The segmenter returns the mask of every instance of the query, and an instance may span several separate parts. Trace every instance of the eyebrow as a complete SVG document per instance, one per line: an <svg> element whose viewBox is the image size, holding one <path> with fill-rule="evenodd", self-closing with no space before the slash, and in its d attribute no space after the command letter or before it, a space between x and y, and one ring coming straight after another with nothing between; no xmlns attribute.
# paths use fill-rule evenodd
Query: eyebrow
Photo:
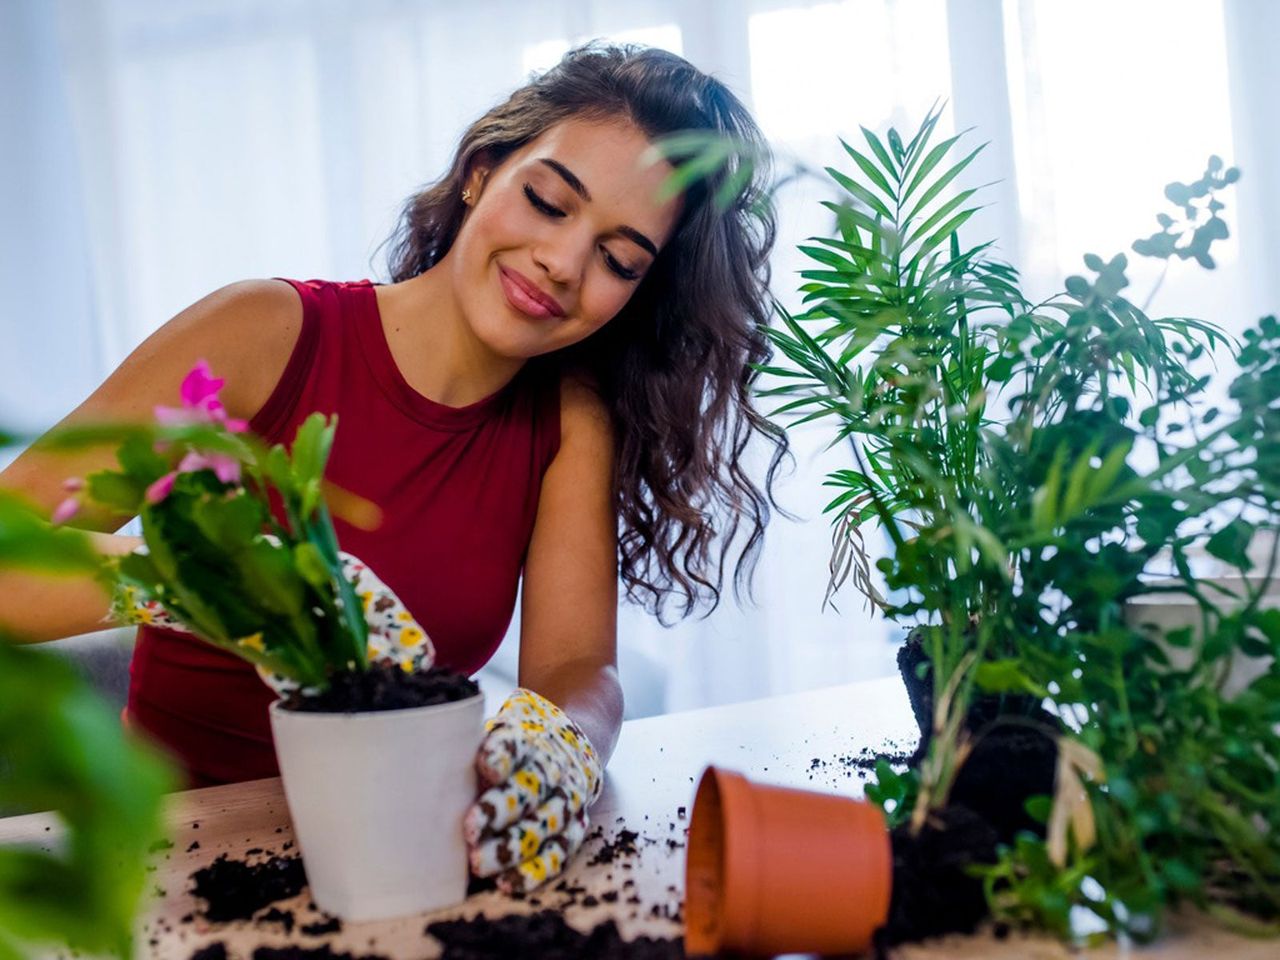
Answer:
<svg viewBox="0 0 1280 960"><path fill-rule="evenodd" d="M574 173L558 161L548 158L539 158L539 162L554 170L575 193L586 202L591 202L592 198L588 189ZM656 258L658 251L655 244L644 234L632 227L624 224L617 228L617 232L629 238Z"/></svg>

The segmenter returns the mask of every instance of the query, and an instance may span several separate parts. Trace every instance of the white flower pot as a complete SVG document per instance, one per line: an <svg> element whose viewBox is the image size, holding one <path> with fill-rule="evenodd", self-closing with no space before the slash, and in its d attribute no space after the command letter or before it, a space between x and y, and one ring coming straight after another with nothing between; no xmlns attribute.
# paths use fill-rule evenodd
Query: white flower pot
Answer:
<svg viewBox="0 0 1280 960"><path fill-rule="evenodd" d="M1125 604L1125 620L1131 627L1148 624L1157 628L1162 635L1179 628L1191 627L1193 643L1191 648L1177 648L1162 644L1174 667L1187 668L1194 662L1201 637L1201 610L1194 597L1184 593L1142 595L1129 601ZM1247 578L1238 576L1199 577L1202 593L1226 612L1242 606ZM1253 658L1236 651L1222 692L1229 697L1241 691L1269 669L1270 658ZM1270 582L1260 602L1261 609L1280 609L1280 577ZM1248 580L1256 590L1262 578L1250 576ZM1212 583L1231 591L1234 597L1213 589Z"/></svg>
<svg viewBox="0 0 1280 960"><path fill-rule="evenodd" d="M463 701L408 709L354 713L299 712L282 709L280 700L270 706L270 718L284 790L313 898L319 908L348 922L374 920L439 909L464 901L468 882L468 860L462 829L463 816L476 796L475 757L483 736L484 697L478 694Z"/></svg>

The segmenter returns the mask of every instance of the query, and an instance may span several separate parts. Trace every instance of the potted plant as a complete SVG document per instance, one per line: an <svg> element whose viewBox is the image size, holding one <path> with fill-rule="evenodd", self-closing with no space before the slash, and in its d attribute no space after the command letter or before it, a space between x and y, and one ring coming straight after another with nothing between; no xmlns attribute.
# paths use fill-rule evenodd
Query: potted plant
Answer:
<svg viewBox="0 0 1280 960"><path fill-rule="evenodd" d="M110 563L119 617L176 625L251 662L280 696L269 712L284 789L315 903L336 916L357 922L450 906L464 899L469 874L461 821L476 792L474 759L483 735L483 699L475 682L434 666L432 641L366 565L339 551L325 496L357 522L367 522L377 507L323 482L337 419L313 413L299 428L289 452L281 444L268 448L239 421L228 418L216 396L222 384L201 360L182 383L182 408L157 408L155 425L88 427L65 431L49 441L52 446L118 440L120 468L85 477L83 494L122 515L140 515L145 547ZM375 599L391 602L402 616L383 615ZM58 513L69 517L77 507L72 499Z"/></svg>
<svg viewBox="0 0 1280 960"><path fill-rule="evenodd" d="M930 147L935 111L910 141L865 131L866 151L844 144L858 171L827 170L849 196L830 204L838 234L801 247L820 267L804 273L806 312L794 317L777 304L783 327L769 333L785 360L764 369L785 381L764 394L787 400L774 415L836 421L835 442L852 442L856 467L831 474L836 533L828 595L848 576L889 617L915 627L900 662L922 729L922 747L904 775L882 763L867 795L883 805L894 827L895 893L884 942L970 927L986 913L1071 935L1071 907L1085 907L1106 933L1153 937L1166 907L1188 901L1232 923L1264 928L1279 914L1280 838L1272 828L1279 798L1275 660L1234 696L1222 685L1236 653L1275 658L1280 619L1253 586L1230 608L1195 577L1188 556L1196 544L1244 572L1254 532L1280 526L1277 458L1280 332L1272 317L1247 334L1228 414L1193 407L1208 379L1192 371L1204 355L1228 342L1217 326L1182 317L1151 318L1124 296L1126 259L1085 256L1093 278L1068 277L1065 293L1038 305L1025 301L1014 269L988 257L989 244L963 248L958 231L974 213L972 188L945 193L977 152L943 166L958 137ZM1160 215L1160 231L1134 245L1137 254L1212 263L1210 244L1227 234L1217 193L1239 176L1214 157L1200 181L1166 189L1182 216ZM1203 628L1159 634L1126 622L1125 609L1139 597L1176 591L1195 596ZM861 528L874 518L890 540L890 554L877 561L890 593L875 590ZM1171 664L1167 649L1194 645L1192 665ZM1260 575L1264 586L1276 569L1273 548Z"/></svg>
<svg viewBox="0 0 1280 960"><path fill-rule="evenodd" d="M15 847L0 848L0 958L19 958L31 948L56 942L75 950L126 958L132 957L134 920L146 886L148 853L164 842L161 797L177 780L168 763L156 752L122 731L111 710L65 660L14 642L0 629L0 804L12 811L55 811L66 828L50 850ZM0 566L53 575L97 573L101 561L80 531L52 528L40 519L34 508L13 494L0 492Z"/></svg>

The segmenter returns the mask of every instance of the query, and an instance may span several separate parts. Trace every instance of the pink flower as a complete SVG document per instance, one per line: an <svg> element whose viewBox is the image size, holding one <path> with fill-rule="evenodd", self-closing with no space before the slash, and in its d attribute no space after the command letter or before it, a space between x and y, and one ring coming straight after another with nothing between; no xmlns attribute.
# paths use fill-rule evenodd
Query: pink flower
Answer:
<svg viewBox="0 0 1280 960"><path fill-rule="evenodd" d="M171 425L178 426L199 422L204 418L197 416L193 416L191 412L185 408L175 408L158 405L153 408L153 413L157 422L167 426Z"/></svg>
<svg viewBox="0 0 1280 960"><path fill-rule="evenodd" d="M217 396L225 383L224 378L213 378L207 360L199 359L184 379L180 389L182 406L177 408L158 405L154 407L155 420L164 425L221 424L230 432L236 433L248 431L248 421L228 417L225 407ZM145 494L146 502L154 504L165 499L171 493L177 474L211 469L221 482L229 485L240 483L241 466L237 458L226 454L208 453L192 450L186 454L175 469L150 485ZM163 441L155 444L156 453L166 453L170 445Z"/></svg>
<svg viewBox="0 0 1280 960"><path fill-rule="evenodd" d="M221 405L217 400L217 394L225 383L225 378L213 378L207 361L201 358L186 376L181 387L181 396L184 407L206 407L210 404L216 404L221 409Z"/></svg>
<svg viewBox="0 0 1280 960"><path fill-rule="evenodd" d="M225 378L213 378L207 361L201 358L183 380L180 390L183 407L175 408L158 405L153 409L155 420L164 425L183 425L197 423L222 423L229 431L235 433L244 432L249 428L246 420L228 417L224 406L216 396L225 383Z"/></svg>
<svg viewBox="0 0 1280 960"><path fill-rule="evenodd" d="M73 496L65 499L59 504L52 514L51 521L52 525L57 526L64 523L76 514L79 510L81 505L79 500Z"/></svg>
<svg viewBox="0 0 1280 960"><path fill-rule="evenodd" d="M155 504L160 502L166 498L172 490L178 472L174 471L163 476L151 484L145 492L144 497L147 503Z"/></svg>
<svg viewBox="0 0 1280 960"><path fill-rule="evenodd" d="M81 507L79 499L74 495L66 498L60 502L51 515L51 524L55 526L61 525L78 513ZM69 477L64 480L62 486L64 490L71 494L76 494L83 490L86 482L80 477Z"/></svg>
<svg viewBox="0 0 1280 960"><path fill-rule="evenodd" d="M208 454L192 451L186 455L177 467L177 473L192 472L204 469L210 469L214 471L220 481L227 484L234 484L240 481L240 462L233 457L220 454Z"/></svg>

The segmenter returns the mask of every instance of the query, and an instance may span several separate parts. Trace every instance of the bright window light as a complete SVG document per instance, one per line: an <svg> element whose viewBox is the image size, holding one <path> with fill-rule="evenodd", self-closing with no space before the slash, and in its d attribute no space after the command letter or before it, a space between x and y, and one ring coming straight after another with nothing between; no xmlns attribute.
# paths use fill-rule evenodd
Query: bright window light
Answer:
<svg viewBox="0 0 1280 960"><path fill-rule="evenodd" d="M767 136L776 141L801 141L816 135L830 137L835 131L856 133L860 124L873 129L892 124L904 129L917 125L937 98L948 96L951 87L945 0L917 0L909 4L887 0L846 0L839 2L761 12L750 17L748 29L753 94L756 116Z"/></svg>
<svg viewBox="0 0 1280 960"><path fill-rule="evenodd" d="M663 24L655 26L638 28L599 35L602 39L616 43L635 43L660 48L679 55L683 55L681 30L674 24ZM555 65L572 46L583 42L592 37L585 35L569 40L558 38L531 45L525 48L522 59L522 67L525 74L542 72Z"/></svg>
<svg viewBox="0 0 1280 960"><path fill-rule="evenodd" d="M1063 272L1080 272L1080 255L1087 250L1108 257L1158 229L1153 215L1169 206L1162 193L1167 182L1198 180L1211 153L1231 164L1233 147L1222 0L1132 0L1120 4L1105 0L1006 0L1013 128L1017 147L1021 208L1044 228L1051 224L1056 246L1054 260ZM1222 266L1236 259L1235 235L1214 245L1214 258Z"/></svg>

